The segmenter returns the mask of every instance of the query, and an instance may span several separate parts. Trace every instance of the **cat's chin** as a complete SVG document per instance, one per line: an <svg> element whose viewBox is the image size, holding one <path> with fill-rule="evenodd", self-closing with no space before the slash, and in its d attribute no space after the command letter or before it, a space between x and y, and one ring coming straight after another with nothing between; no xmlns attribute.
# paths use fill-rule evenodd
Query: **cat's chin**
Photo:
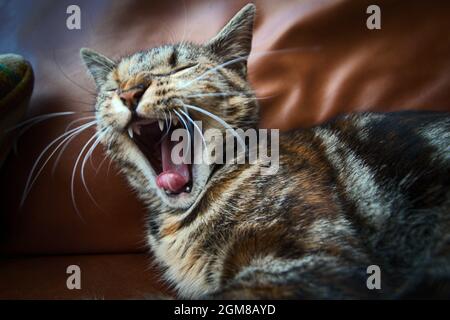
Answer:
<svg viewBox="0 0 450 320"><path fill-rule="evenodd" d="M211 167L203 164L199 165L194 164L191 169L192 175L192 179L191 188L189 192L172 193L168 193L167 191L156 186L157 194L162 201L168 206L177 209L182 209L187 210L193 206L201 199L203 194L206 189L206 185L211 172Z"/></svg>

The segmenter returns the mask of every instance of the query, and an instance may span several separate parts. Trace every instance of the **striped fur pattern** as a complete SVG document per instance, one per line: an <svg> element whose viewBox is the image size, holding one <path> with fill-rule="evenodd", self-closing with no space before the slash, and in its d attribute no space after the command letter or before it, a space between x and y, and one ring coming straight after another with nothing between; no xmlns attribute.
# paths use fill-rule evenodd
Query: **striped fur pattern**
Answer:
<svg viewBox="0 0 450 320"><path fill-rule="evenodd" d="M144 83L146 89L136 109L141 116L161 119L164 111L176 110L180 100L196 105L219 116L235 128L257 128L258 107L246 78L246 58L218 68L223 63L249 54L255 7L247 4L214 39L203 45L184 43L160 47L125 57L116 62L89 50L82 50L82 56L98 86L97 115L100 130L107 130L103 142L109 153L117 162L139 196L148 206L148 241L168 280L183 298L277 299L292 298L387 298L413 297L418 294L440 297L450 297L450 116L444 113L404 112L386 114L372 113L341 116L330 122L313 128L283 133L280 137L280 170L274 175L260 175L262 163L251 164L193 165L193 186L191 194L176 197L165 195L155 184L156 172L125 132L133 114L119 101L118 92ZM379 265L382 273L382 290L367 290L367 267L371 265ZM205 130L209 127L224 128L201 113L191 112L192 118L203 121Z"/></svg>

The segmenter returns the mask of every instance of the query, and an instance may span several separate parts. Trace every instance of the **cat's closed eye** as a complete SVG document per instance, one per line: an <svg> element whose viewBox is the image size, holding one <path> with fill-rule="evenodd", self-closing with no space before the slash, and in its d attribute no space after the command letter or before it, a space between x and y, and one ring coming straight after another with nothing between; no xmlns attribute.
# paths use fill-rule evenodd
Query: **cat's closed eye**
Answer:
<svg viewBox="0 0 450 320"><path fill-rule="evenodd" d="M187 64L174 69L169 72L165 73L153 74L150 76L154 77L164 77L176 74L177 73L181 73L179 72L185 71L194 67L198 66L198 63L190 63L192 64ZM119 88L117 87L109 87L104 89L105 92L115 92L119 90Z"/></svg>
<svg viewBox="0 0 450 320"><path fill-rule="evenodd" d="M170 71L170 72L159 74L152 74L152 76L158 77L174 75L174 74L179 73L186 70L190 69L197 66L199 64L197 63L191 63L193 64L189 64L182 66L181 66L175 69Z"/></svg>
<svg viewBox="0 0 450 320"><path fill-rule="evenodd" d="M172 71L172 73L177 73L194 67L198 65L198 63L192 63L194 64L190 64L183 66L179 67Z"/></svg>

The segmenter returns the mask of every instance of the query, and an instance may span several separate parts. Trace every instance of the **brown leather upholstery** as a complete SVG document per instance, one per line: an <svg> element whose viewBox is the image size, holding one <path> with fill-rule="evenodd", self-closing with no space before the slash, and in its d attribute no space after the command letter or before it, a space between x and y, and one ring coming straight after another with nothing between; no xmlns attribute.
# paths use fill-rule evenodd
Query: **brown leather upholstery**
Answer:
<svg viewBox="0 0 450 320"><path fill-rule="evenodd" d="M4 259L0 266L1 277L0 288L1 298L42 299L131 299L147 297L151 298L162 297L164 286L158 278L158 270L154 267L150 267L148 255L143 254L100 254L96 255L83 255L20 257ZM66 286L67 277L66 268L71 265L78 265L81 269L81 290L68 290Z"/></svg>
<svg viewBox="0 0 450 320"><path fill-rule="evenodd" d="M450 5L447 1L424 1L380 0L382 30L366 29L366 9L373 1L354 0L334 1L269 1L256 1L257 13L253 51L249 65L250 79L261 101L263 127L287 129L315 124L339 113L370 110L385 111L407 109L450 110L450 44L448 40ZM75 199L82 218L74 211L70 191L70 183L74 162L81 148L93 131L83 134L67 148L53 174L51 161L34 185L21 211L18 207L31 166L45 146L60 134L75 117L62 117L37 125L20 140L18 156L11 154L0 173L0 251L10 257L21 256L0 262L0 298L77 298L94 293L94 297L115 298L140 297L147 288L150 293L160 289L144 267L145 248L144 210L113 165L108 173L108 161L96 172L103 157L101 147L94 153L93 165L85 166L88 185L98 204L98 209L85 192L78 172L75 184ZM65 27L66 7L74 2L59 1L48 6L46 1L32 4L33 9L13 18L1 17L10 32L17 30L17 44L8 44L33 63L36 76L35 90L29 116L51 112L92 110L94 87L81 64L78 52L80 47L90 47L114 58L163 43L182 40L203 41L213 36L247 1L145 1L129 0L109 2L78 1L82 12L82 30L69 31ZM68 291L65 287L65 267L77 260L86 276L83 292ZM130 276L130 282L126 281L123 275Z"/></svg>

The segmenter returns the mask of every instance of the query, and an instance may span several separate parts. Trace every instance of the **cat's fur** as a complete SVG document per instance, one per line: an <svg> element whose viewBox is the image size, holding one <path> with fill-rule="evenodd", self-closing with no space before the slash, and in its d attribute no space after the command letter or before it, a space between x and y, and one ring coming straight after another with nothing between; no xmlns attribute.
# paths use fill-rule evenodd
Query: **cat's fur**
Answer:
<svg viewBox="0 0 450 320"><path fill-rule="evenodd" d="M258 107L246 78L246 58L209 72L199 81L191 82L208 70L237 57L246 57L250 51L255 8L247 4L215 38L203 45L185 43L160 47L127 56L116 62L87 49L82 49L82 57L98 85L98 97L96 106L99 132L105 132L102 141L148 208L148 241L157 259L165 271L165 277L178 291L181 298L396 298L427 292L438 297L449 297L450 255L450 115L443 113L422 112L374 113L347 115L317 127L280 134L280 170L274 175L260 175L261 163L240 165L193 166L194 182L191 194L177 197L168 196L155 185L155 173L126 131L133 114L117 97L118 91L144 84L145 92L136 110L141 117L162 119L163 113L180 108L179 101L189 102L221 117L235 128L256 128L258 123ZM369 290L366 285L367 269L371 264L380 266L382 274L381 290ZM191 112L192 118L203 121L205 127L224 128L201 113ZM242 92L231 95L186 98L199 92Z"/></svg>

